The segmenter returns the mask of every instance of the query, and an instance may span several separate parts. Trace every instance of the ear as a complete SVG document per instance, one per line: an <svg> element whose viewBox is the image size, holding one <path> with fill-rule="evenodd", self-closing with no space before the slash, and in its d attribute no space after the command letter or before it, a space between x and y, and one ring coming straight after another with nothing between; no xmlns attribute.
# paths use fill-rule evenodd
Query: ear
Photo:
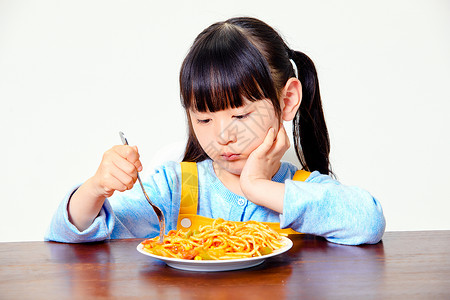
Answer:
<svg viewBox="0 0 450 300"><path fill-rule="evenodd" d="M299 108L302 98L302 86L300 81L296 78L292 76L287 82L281 93L281 103L282 119L285 121L291 121L296 114Z"/></svg>

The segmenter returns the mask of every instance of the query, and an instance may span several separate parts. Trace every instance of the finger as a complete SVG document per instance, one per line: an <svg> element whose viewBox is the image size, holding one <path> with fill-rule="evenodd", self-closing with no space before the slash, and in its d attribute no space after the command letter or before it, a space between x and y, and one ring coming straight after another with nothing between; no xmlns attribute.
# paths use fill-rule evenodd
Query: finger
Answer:
<svg viewBox="0 0 450 300"><path fill-rule="evenodd" d="M134 164L136 168L137 171L140 172L143 170L143 167L140 161L140 159L138 159ZM132 146L138 154L139 156L140 158L140 156L137 146Z"/></svg>
<svg viewBox="0 0 450 300"><path fill-rule="evenodd" d="M140 157L139 153L138 152L137 146L119 145L121 146L116 146L113 148L115 151L117 153L135 166L138 171L142 170L142 165L139 159Z"/></svg>
<svg viewBox="0 0 450 300"><path fill-rule="evenodd" d="M274 149L273 150L277 152L278 151L286 151L290 146L290 141L284 126L285 125L281 124L280 127L279 131L278 131L274 147L273 146Z"/></svg>
<svg viewBox="0 0 450 300"><path fill-rule="evenodd" d="M285 129L282 124L281 124L276 136L276 138L272 146L265 154L268 157L276 157L284 155L284 153L288 150L290 146L290 142L285 130Z"/></svg>
<svg viewBox="0 0 450 300"><path fill-rule="evenodd" d="M127 186L110 173L109 172L103 174L100 179L100 184L108 197L112 195L116 190L119 191L123 192L123 191L127 190Z"/></svg>
<svg viewBox="0 0 450 300"><path fill-rule="evenodd" d="M116 153L113 153L110 158L113 165L117 168L118 168L128 175L134 178L137 178L137 173L136 166Z"/></svg>
<svg viewBox="0 0 450 300"><path fill-rule="evenodd" d="M128 190L132 188L137 179L137 177L131 176L119 168L118 167L110 170L111 177L115 178L118 182L113 181L115 180L111 180L112 187L114 187L116 191L117 190L122 191Z"/></svg>
<svg viewBox="0 0 450 300"><path fill-rule="evenodd" d="M275 132L274 128L271 127L268 132L264 140L261 145L257 148L256 148L254 152L255 152L262 155L267 153L271 148L274 142L275 136Z"/></svg>

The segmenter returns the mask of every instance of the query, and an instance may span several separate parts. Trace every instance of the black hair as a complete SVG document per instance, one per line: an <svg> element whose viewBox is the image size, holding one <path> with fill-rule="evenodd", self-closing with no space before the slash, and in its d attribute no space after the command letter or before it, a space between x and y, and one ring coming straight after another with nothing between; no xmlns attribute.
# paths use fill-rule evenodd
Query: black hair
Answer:
<svg viewBox="0 0 450 300"><path fill-rule="evenodd" d="M189 115L189 109L202 112L208 111L213 112L242 106L245 98L251 101L266 99L271 100L278 118L281 114L279 96L288 79L296 75L290 59L294 61L298 70L298 78L302 84L302 102L293 121L293 133L295 150L302 166L305 170L312 171L317 170L324 174L331 174L329 159L330 144L322 107L316 70L312 61L303 53L291 50L276 31L264 22L254 18L241 17L231 19L211 25L198 35L182 65L180 73L180 91L182 104ZM207 155L200 146L195 135L188 115L189 129L189 134L183 161L193 161L197 162L207 159Z"/></svg>

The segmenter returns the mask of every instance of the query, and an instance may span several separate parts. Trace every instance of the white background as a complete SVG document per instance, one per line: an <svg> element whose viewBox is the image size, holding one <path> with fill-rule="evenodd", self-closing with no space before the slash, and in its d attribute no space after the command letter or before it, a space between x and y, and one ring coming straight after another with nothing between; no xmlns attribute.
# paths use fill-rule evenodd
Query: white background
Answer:
<svg viewBox="0 0 450 300"><path fill-rule="evenodd" d="M318 70L322 97L332 145L331 163L338 179L345 184L361 186L373 194L382 204L387 221L387 231L450 229L449 163L450 59L450 1L444 1L213 1L27 1L0 0L0 119L1 131L0 164L0 241L42 240L53 213L66 192L75 184L83 181L94 173L104 151L120 141L117 131L124 130L130 142L139 146L144 167L147 172L159 161L182 152L186 132L184 113L179 103L178 73L182 61L197 34L212 23L236 16L248 15L260 18L281 32L292 48L306 52L315 62Z"/></svg>

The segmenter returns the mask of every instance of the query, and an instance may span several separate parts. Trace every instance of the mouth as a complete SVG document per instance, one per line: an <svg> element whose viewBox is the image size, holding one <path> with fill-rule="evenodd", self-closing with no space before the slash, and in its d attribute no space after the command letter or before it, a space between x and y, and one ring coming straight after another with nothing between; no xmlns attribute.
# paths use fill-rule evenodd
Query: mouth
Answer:
<svg viewBox="0 0 450 300"><path fill-rule="evenodd" d="M219 156L224 160L229 161L234 161L239 159L240 158L240 154L232 153L224 153Z"/></svg>

